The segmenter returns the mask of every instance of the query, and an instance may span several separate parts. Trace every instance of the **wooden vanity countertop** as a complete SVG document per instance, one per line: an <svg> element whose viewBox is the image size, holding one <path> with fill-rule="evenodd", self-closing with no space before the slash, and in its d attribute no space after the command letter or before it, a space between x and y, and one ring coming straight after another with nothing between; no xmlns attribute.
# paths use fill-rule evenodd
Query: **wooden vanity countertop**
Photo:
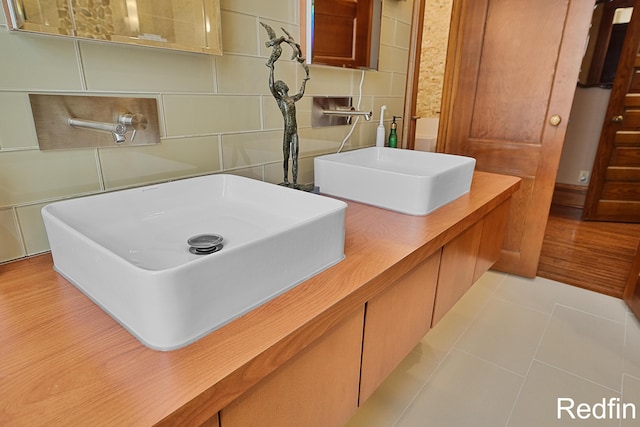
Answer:
<svg viewBox="0 0 640 427"><path fill-rule="evenodd" d="M151 350L141 344L101 309L54 271L50 253L0 265L0 425L198 425L208 420L221 409L310 344L391 283L511 196L519 186L519 178L476 171L470 192L427 216L411 216L347 201L345 260L184 348L167 352Z"/></svg>

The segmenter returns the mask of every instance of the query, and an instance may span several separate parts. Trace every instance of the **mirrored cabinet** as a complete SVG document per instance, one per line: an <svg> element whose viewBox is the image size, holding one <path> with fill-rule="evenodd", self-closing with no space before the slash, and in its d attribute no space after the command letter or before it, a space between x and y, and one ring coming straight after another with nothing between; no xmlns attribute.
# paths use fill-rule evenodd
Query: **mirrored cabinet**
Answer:
<svg viewBox="0 0 640 427"><path fill-rule="evenodd" d="M303 37L303 44L306 48L307 59L310 63L350 68L378 69L382 12L382 0L301 0L301 33Z"/></svg>
<svg viewBox="0 0 640 427"><path fill-rule="evenodd" d="M160 2L149 0L2 0L7 20L7 24L10 30L25 31L86 39L156 47L193 52L221 55L220 0L169 0Z"/></svg>

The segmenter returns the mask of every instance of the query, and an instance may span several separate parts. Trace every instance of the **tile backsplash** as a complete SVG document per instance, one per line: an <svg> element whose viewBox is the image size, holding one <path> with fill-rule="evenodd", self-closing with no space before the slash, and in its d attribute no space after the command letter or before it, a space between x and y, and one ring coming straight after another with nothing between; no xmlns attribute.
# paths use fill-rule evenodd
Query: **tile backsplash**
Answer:
<svg viewBox="0 0 640 427"><path fill-rule="evenodd" d="M193 176L221 172L237 174L274 183L282 181L282 117L269 91L266 61L270 52L264 45L267 35L258 23L262 20L275 28L283 27L299 40L299 0L221 0L224 56L213 56L134 46L112 44L8 31L5 18L0 10L0 50L3 60L0 69L0 263L47 251L49 247L40 214L41 206L57 200ZM388 116L403 114L411 15L413 1L384 0L383 8L382 46L379 71L363 71L311 65L305 97L297 104L300 144L300 182L311 182L313 178L313 156L337 151L350 127L310 128L311 96L317 95L358 97L363 73L361 109L375 112L372 122L360 121L344 149L373 145L380 106L386 103ZM153 97L157 100L160 118L161 143L154 146L62 150L43 152L39 150L28 97L28 93L86 94ZM284 55L276 65L277 78L285 81L293 88L299 88L303 70Z"/></svg>

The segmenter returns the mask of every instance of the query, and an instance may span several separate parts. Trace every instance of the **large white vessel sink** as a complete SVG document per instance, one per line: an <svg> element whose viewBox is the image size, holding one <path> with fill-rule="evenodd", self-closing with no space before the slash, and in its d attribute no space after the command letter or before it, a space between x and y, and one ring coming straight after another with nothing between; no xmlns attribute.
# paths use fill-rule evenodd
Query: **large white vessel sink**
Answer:
<svg viewBox="0 0 640 427"><path fill-rule="evenodd" d="M314 161L314 175L315 183L321 193L356 201L412 215L425 215L438 208L469 192L475 166L475 159L463 156L381 147L371 147L347 152L316 157Z"/></svg>
<svg viewBox="0 0 640 427"><path fill-rule="evenodd" d="M184 346L338 262L344 258L344 215L347 204L337 200L233 175L211 175L52 203L44 207L42 213L56 269L144 344L154 349L169 350ZM198 235L222 235L222 249L205 255L197 243L213 238L201 237L190 245L187 240Z"/></svg>

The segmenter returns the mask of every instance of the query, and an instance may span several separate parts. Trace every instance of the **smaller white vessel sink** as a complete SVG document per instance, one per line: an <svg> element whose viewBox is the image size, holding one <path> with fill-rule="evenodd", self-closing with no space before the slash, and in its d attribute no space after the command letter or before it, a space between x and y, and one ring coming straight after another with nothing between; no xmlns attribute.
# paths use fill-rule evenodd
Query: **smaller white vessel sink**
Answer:
<svg viewBox="0 0 640 427"><path fill-rule="evenodd" d="M101 307L144 344L154 349L171 350L188 344L338 262L344 258L344 218L346 203L337 200L233 175L212 175L56 202L43 207L42 214L51 248L55 269Z"/></svg>
<svg viewBox="0 0 640 427"><path fill-rule="evenodd" d="M371 147L347 152L316 157L314 161L314 175L315 183L321 193L356 201L412 215L425 215L469 192L475 166L475 159L463 156L381 147Z"/></svg>

